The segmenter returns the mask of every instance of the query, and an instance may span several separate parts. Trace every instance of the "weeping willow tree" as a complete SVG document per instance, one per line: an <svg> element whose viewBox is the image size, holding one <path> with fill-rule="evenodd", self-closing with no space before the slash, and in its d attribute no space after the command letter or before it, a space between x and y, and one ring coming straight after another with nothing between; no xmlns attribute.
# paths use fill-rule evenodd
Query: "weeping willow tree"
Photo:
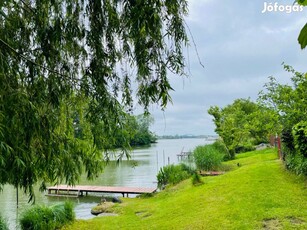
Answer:
<svg viewBox="0 0 307 230"><path fill-rule="evenodd" d="M44 189L46 183L54 184L63 182L74 185L84 170L90 179L98 175L103 168L104 159L101 151L112 138L113 130L125 128L126 112L131 111L135 99L147 111L151 104L158 103L163 109L171 99L169 93L171 89L167 74L169 71L179 75L184 75L184 59L182 51L187 42L183 18L187 13L187 4L185 0L0 0L0 174L0 185L11 184L23 190L33 198L33 185L39 182Z"/></svg>

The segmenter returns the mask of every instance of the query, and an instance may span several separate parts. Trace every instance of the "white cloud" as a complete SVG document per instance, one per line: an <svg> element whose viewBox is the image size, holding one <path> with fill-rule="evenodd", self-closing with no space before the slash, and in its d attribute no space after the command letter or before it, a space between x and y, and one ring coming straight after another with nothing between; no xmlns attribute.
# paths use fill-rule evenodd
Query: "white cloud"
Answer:
<svg viewBox="0 0 307 230"><path fill-rule="evenodd" d="M297 38L300 30L307 21L307 7L303 12L290 14L282 13L270 13L262 14L264 0L243 1L239 0L225 0L221 1L205 0L189 0L190 16L186 19L196 44L199 57L206 68L201 67L191 38L191 47L189 47L189 67L192 75L186 80L176 76L171 76L171 83L175 91L171 93L174 104L169 106L164 113L153 107L152 111L156 121L153 130L158 134L182 134L186 133L205 134L211 134L215 131L212 119L206 112L211 105L224 106L239 98L249 98L256 99L259 91L263 89L264 83L268 81L268 76L273 75L282 83L288 82L291 76L282 69L281 62L291 65L297 70L306 72L305 63L307 59L307 50L301 50L297 42ZM277 1L281 4L289 4L289 1Z"/></svg>

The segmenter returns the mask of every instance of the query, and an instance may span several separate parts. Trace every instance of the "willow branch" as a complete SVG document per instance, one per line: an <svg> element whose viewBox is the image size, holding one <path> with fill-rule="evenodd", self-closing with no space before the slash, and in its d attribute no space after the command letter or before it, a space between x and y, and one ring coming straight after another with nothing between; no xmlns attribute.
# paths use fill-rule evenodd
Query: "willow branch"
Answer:
<svg viewBox="0 0 307 230"><path fill-rule="evenodd" d="M200 59L200 57L198 51L197 46L195 42L194 37L188 25L184 19L184 22L188 30L192 40L192 42L194 46L198 60L200 65L204 68L205 68Z"/></svg>
<svg viewBox="0 0 307 230"><path fill-rule="evenodd" d="M35 13L34 9L30 6L23 0L20 0L28 9L34 13Z"/></svg>
<svg viewBox="0 0 307 230"><path fill-rule="evenodd" d="M48 71L57 75L59 75L65 77L66 77L65 75L60 73L57 71L51 69L43 65L39 64L23 55L23 54L20 53L12 47L7 43L0 38L0 42L5 46L15 53L15 54L28 62L32 64Z"/></svg>

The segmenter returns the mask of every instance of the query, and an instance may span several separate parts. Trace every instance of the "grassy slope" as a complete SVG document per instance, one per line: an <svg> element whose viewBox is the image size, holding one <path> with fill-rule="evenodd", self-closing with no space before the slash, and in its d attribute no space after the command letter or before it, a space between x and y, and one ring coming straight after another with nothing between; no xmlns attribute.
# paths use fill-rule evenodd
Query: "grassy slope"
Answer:
<svg viewBox="0 0 307 230"><path fill-rule="evenodd" d="M307 184L305 179L297 177L285 171L280 161L276 159L276 153L269 149L239 155L237 159L227 163L235 166L233 170L223 175L216 177L207 177L203 179L204 185L193 187L190 180L185 181L174 187L169 188L152 198L142 199L126 199L123 204L117 206L115 210L121 214L116 217L101 217L86 221L78 221L64 229L183 229L307 229ZM239 161L241 167L236 166Z"/></svg>

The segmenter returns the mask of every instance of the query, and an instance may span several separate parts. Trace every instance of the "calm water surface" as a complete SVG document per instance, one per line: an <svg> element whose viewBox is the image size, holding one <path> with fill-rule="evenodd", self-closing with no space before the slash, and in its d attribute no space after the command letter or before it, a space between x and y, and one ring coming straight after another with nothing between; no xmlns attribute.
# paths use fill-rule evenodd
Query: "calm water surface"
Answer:
<svg viewBox="0 0 307 230"><path fill-rule="evenodd" d="M202 145L210 143L204 139L172 139L168 140L158 140L158 143L150 145L152 147L134 149L131 155L131 159L128 161L124 159L118 164L111 162L100 176L100 177L93 181L87 181L85 177L80 180L80 185L120 186L137 187L157 187L156 176L160 168L168 164L177 164L178 160L177 155L182 151L191 151L198 145ZM3 192L0 193L0 212L2 216L6 218L10 226L10 229L19 229L16 225L16 221L23 210L31 206L28 203L28 197L19 190L19 209L16 208L16 190L11 186L5 186ZM69 198L76 203L75 210L77 219L87 219L93 217L90 212L91 208L100 202L100 197L97 193L97 196L93 196L74 198ZM65 201L68 198L48 197L43 193L39 192L37 187L36 192L36 204L42 204L51 205L56 203Z"/></svg>

